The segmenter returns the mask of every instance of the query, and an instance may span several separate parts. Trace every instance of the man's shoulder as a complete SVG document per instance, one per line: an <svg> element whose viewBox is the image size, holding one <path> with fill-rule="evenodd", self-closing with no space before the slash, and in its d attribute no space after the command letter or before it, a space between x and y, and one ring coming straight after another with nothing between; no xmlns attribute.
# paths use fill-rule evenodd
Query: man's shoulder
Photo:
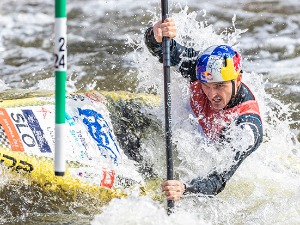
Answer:
<svg viewBox="0 0 300 225"><path fill-rule="evenodd" d="M250 88L244 83L241 84L240 93L239 92L240 96L241 97L243 102L245 101L252 100L256 100L256 99Z"/></svg>

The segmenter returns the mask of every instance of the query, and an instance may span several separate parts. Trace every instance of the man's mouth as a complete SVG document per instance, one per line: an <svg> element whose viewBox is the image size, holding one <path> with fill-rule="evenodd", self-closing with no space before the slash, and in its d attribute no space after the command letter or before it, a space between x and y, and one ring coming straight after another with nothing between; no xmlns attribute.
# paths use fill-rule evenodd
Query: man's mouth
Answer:
<svg viewBox="0 0 300 225"><path fill-rule="evenodd" d="M216 97L212 99L213 103L218 103L222 100L221 97L217 96Z"/></svg>

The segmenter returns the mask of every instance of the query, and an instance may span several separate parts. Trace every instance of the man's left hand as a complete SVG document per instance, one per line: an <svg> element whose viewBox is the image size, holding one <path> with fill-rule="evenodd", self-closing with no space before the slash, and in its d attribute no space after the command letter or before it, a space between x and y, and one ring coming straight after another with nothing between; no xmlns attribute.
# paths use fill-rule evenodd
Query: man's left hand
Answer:
<svg viewBox="0 0 300 225"><path fill-rule="evenodd" d="M179 181L175 180L165 180L164 182L163 180L161 187L162 185L162 190L166 196L168 200L179 200L182 196L184 192L185 188L184 184Z"/></svg>

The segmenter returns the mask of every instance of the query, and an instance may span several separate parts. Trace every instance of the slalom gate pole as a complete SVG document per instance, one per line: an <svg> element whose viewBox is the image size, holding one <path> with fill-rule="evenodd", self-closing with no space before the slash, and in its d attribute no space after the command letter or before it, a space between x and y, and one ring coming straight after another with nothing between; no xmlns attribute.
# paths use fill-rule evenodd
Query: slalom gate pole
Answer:
<svg viewBox="0 0 300 225"><path fill-rule="evenodd" d="M170 78L170 38L168 37L163 37L163 41L162 45L163 49L163 60L164 82L164 94L165 116L165 128L166 148L167 170L167 180L173 180L173 165L172 146L172 142L171 121L172 121L171 116L171 101ZM168 0L161 0L162 14L162 21L164 21L167 17L168 19ZM167 212L169 216L173 211L174 205L174 201L172 200L168 200L167 203Z"/></svg>
<svg viewBox="0 0 300 225"><path fill-rule="evenodd" d="M65 152L67 147L65 142L66 132L65 125L66 91L67 65L67 37L66 32L67 28L66 24L67 20L66 15L66 0L55 0L55 45L54 49L55 63L55 160L55 176L64 176L65 171L66 167L66 156Z"/></svg>

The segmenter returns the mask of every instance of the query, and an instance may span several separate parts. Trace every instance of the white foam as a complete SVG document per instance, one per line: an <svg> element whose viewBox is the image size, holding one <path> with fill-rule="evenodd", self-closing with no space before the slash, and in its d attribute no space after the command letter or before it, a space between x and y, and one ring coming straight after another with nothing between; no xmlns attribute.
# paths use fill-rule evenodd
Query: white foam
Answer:
<svg viewBox="0 0 300 225"><path fill-rule="evenodd" d="M299 173L299 168L293 166L299 162L299 153L300 145L289 126L288 118L290 114L290 108L266 93L263 77L255 72L257 68L249 67L250 71L244 71L243 81L252 89L258 100L263 122L265 135L263 144L251 155L245 161L232 178L223 192L217 197L212 199L200 197L188 197L180 202L176 202L179 209L199 218L199 224L205 220L213 224L297 224L300 219L298 214L300 198L298 193L300 188ZM202 147L198 146L197 129L196 123L191 119L185 106L188 102L188 83L172 69L171 74L173 141L176 145L175 172L184 181L206 174L213 168L226 168L230 154L222 154L214 152L208 145L202 143ZM224 36L216 34L213 27L196 23L194 13L187 13L185 8L180 13L174 15L174 19L177 24L179 33L176 40L197 49L202 49L212 44L221 44ZM142 42L143 50L137 58L137 66L143 69L139 70L140 88L155 87L160 95L163 96L163 87L162 64L158 63L156 58L150 55ZM144 147L147 155L153 157L152 160L159 174L164 175L160 170L166 171L165 162L160 160L163 156L164 149L159 143L159 148L153 143L147 142ZM275 70L282 75L283 71L279 70L281 62L285 70L289 64L294 66L298 64L299 58L279 62L268 69L270 71ZM238 35L227 35L228 43L237 44L243 34L237 31ZM281 38L284 44L271 41L266 42L270 45L278 47L284 46L292 40L288 38ZM161 108L154 113L163 123L164 119L163 101ZM165 219L155 216L158 225L163 223ZM192 42L181 39L181 37L186 38ZM290 68L297 70L298 66ZM178 218L176 212L174 216Z"/></svg>

